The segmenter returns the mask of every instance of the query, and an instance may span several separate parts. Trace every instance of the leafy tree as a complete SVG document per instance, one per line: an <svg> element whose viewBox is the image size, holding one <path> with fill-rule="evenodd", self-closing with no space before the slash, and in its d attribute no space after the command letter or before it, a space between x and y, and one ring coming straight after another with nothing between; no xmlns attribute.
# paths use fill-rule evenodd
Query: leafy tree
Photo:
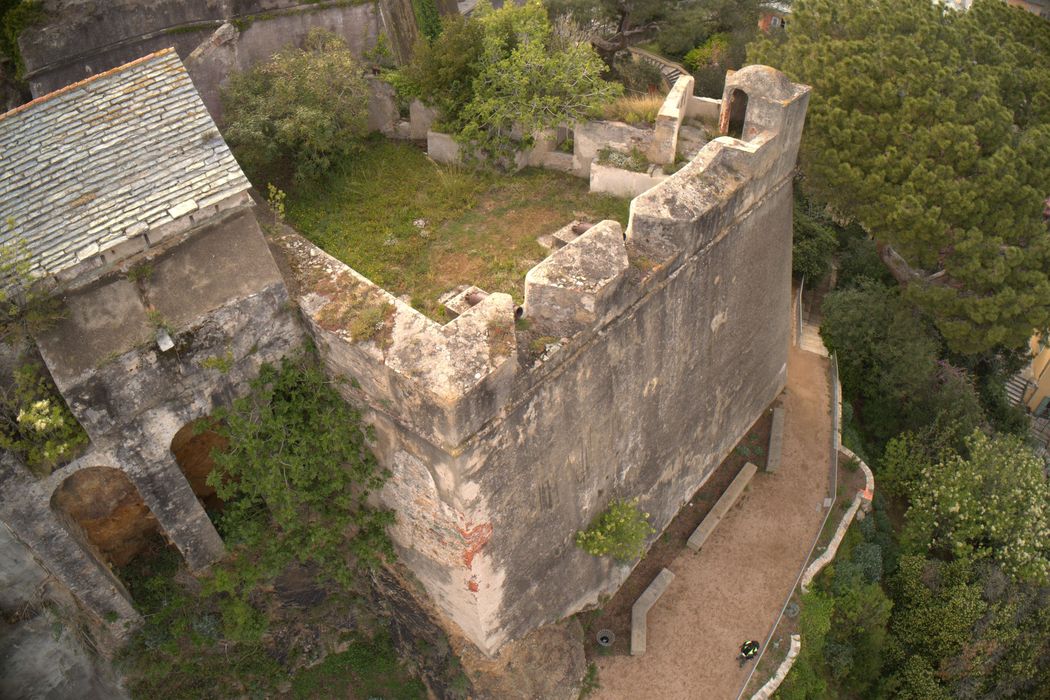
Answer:
<svg viewBox="0 0 1050 700"><path fill-rule="evenodd" d="M928 698L1029 698L1046 689L1050 670L1045 662L1050 650L1050 588L1010 581L991 561L976 565L966 559L948 563L911 555L901 558L900 571L893 583L895 606L887 652L890 671L880 689L879 697Z"/></svg>
<svg viewBox="0 0 1050 700"><path fill-rule="evenodd" d="M400 70L388 76L403 97L419 97L424 102L440 111L444 127L456 131L462 128L462 113L474 97L474 82L480 70L484 35L482 25L478 22L458 15L445 18L441 35L432 41L422 41L416 46L412 61Z"/></svg>
<svg viewBox="0 0 1050 700"><path fill-rule="evenodd" d="M293 559L316 564L323 575L349 587L356 569L374 566L394 553L385 528L394 521L393 512L376 508L369 503L369 495L383 485L389 473L380 468L369 446L371 434L360 422L360 414L344 401L316 364L305 358L298 362L285 358L279 368L264 364L248 396L236 401L230 409L216 412L217 432L227 439L229 447L213 454L216 467L207 480L226 503L221 525L229 541L263 549L243 581L217 582L219 589L240 590L276 572Z"/></svg>
<svg viewBox="0 0 1050 700"><path fill-rule="evenodd" d="M756 30L762 0L683 0L676 2L661 0L547 0L552 16L570 14L582 24L595 29L592 44L609 67L614 67L614 55L651 36L662 53L679 59L712 35L721 32L738 34L736 44L742 48Z"/></svg>
<svg viewBox="0 0 1050 700"><path fill-rule="evenodd" d="M914 551L940 551L959 559L993 559L1011 578L1043 584L1050 580L1050 490L1042 461L1016 435L991 438L976 430L966 441L966 457L957 454L944 457L934 465L923 465L918 485L911 494L911 505L907 513L903 540Z"/></svg>
<svg viewBox="0 0 1050 700"><path fill-rule="evenodd" d="M800 279L805 277L808 286L814 286L827 275L830 268L831 258L837 247L838 241L834 230L814 215L801 196L796 196L793 218L793 237L792 266L795 277Z"/></svg>
<svg viewBox="0 0 1050 700"><path fill-rule="evenodd" d="M222 95L226 125L224 134L241 164L252 178L261 184L270 168L288 168L297 180L309 180L323 175L335 161L357 150L368 131L367 123L369 88L360 65L344 42L332 33L314 29L308 35L302 49L288 47L276 53L269 62L232 76Z"/></svg>
<svg viewBox="0 0 1050 700"><path fill-rule="evenodd" d="M814 88L801 158L810 190L840 212L855 219L882 244L885 257L896 261L897 276L908 284L909 295L929 311L952 349L964 353L1023 344L1035 329L1050 327L1050 242L1042 216L1050 175L1050 23L994 0L976 0L969 12L957 13L938 4L900 0L799 0L793 7L791 27L781 39L767 38L755 43L748 58L775 66Z"/></svg>
<svg viewBox="0 0 1050 700"><path fill-rule="evenodd" d="M556 40L542 0L531 0L523 5L509 4L496 11L487 0L481 0L470 19L450 22L442 34L429 49L423 48L402 75L405 86L442 108L443 121L478 158L495 164L506 164L520 145L520 138L557 125L579 121L592 111L622 93L622 86L602 80L603 65L589 44Z"/></svg>

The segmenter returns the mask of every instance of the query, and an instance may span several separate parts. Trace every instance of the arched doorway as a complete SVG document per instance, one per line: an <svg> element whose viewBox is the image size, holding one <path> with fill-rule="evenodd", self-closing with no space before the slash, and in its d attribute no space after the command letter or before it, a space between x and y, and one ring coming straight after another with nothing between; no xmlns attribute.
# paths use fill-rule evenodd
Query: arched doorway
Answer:
<svg viewBox="0 0 1050 700"><path fill-rule="evenodd" d="M748 103L748 96L744 91L734 88L731 94L729 109L729 119L727 131L728 136L739 139L742 138Z"/></svg>
<svg viewBox="0 0 1050 700"><path fill-rule="evenodd" d="M70 475L56 489L51 498L51 507L64 522L71 534L111 568L123 568L137 556L158 546L165 547L164 539L156 519L144 502L137 488L123 471L110 467L97 466L82 469Z"/></svg>
<svg viewBox="0 0 1050 700"><path fill-rule="evenodd" d="M194 493L210 515L221 510L223 503L216 493L215 489L207 483L207 478L214 469L213 450L223 451L228 445L227 440L212 429L213 422L207 417L186 425L177 432L171 442L170 449L176 462L188 481Z"/></svg>

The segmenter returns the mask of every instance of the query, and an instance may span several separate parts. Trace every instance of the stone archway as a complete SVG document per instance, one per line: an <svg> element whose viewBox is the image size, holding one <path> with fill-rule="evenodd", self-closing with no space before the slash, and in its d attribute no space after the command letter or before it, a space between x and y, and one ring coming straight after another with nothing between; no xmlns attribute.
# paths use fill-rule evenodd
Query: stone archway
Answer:
<svg viewBox="0 0 1050 700"><path fill-rule="evenodd" d="M152 548L163 539L160 527L155 517L143 500L136 486L123 471L112 467L96 466L78 470L65 479L55 490L51 498L51 507L56 512L74 537L111 568L125 567L135 557Z"/></svg>
<svg viewBox="0 0 1050 700"><path fill-rule="evenodd" d="M211 423L210 419L205 418L189 423L179 430L171 440L170 451L198 499L209 513L221 510L223 503L216 493L214 488L207 484L207 477L214 470L213 450L224 450L228 444L227 440L209 427Z"/></svg>

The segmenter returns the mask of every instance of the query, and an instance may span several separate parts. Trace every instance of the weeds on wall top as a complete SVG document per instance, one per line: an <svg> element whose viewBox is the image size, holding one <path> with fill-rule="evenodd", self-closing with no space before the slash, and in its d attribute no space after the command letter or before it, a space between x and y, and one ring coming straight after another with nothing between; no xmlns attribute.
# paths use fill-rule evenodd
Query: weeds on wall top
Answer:
<svg viewBox="0 0 1050 700"><path fill-rule="evenodd" d="M645 540L657 531L648 522L649 514L642 511L638 506L638 499L628 500L617 499L612 502L595 520L587 530L577 532L575 540L578 547L595 556L612 556L617 562L624 563L629 562L643 555L645 551Z"/></svg>

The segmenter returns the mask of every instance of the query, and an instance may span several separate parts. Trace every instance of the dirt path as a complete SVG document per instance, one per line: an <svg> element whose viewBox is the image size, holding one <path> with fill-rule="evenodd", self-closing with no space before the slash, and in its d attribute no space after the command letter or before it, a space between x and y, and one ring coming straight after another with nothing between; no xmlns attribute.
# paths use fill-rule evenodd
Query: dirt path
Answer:
<svg viewBox="0 0 1050 700"><path fill-rule="evenodd" d="M735 700L750 669L738 667L735 657L744 639L765 640L802 567L823 518L822 504L828 488L831 431L827 359L792 347L789 359L785 428L781 467L776 474L758 473L745 493L697 555L685 548L669 567L677 577L648 615L648 650L643 657L613 656L598 660L601 690L593 696L599 700Z"/></svg>

